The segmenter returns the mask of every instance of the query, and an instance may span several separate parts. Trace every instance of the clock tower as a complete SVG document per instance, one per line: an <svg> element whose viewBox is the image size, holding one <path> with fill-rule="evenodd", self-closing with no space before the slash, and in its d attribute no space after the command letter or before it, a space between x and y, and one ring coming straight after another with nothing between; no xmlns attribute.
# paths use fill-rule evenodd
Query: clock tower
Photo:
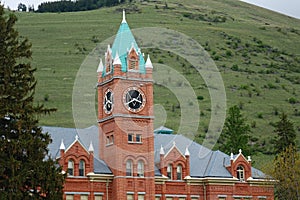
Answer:
<svg viewBox="0 0 300 200"><path fill-rule="evenodd" d="M114 176L112 184L112 195L109 199L129 199L138 200L145 199L154 200L155 196L154 163L153 106L153 87L152 72L153 68L149 55L146 61L134 38L126 21L125 14L123 10L123 18L112 47L108 45L103 64L101 59L98 69L98 113L99 135L100 146L99 150L100 158L104 160L113 172Z"/></svg>

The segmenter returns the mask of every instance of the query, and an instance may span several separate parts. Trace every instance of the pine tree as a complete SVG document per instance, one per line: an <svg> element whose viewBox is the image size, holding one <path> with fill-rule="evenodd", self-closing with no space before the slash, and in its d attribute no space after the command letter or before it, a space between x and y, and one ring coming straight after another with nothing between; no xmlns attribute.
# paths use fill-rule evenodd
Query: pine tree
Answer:
<svg viewBox="0 0 300 200"><path fill-rule="evenodd" d="M275 187L276 191L275 194L278 199L279 200L299 200L300 198L300 159L299 154L296 149L294 145L290 145L285 149L281 152L281 153L277 155L274 161L274 169L272 173L272 177L277 181Z"/></svg>
<svg viewBox="0 0 300 200"><path fill-rule="evenodd" d="M225 122L223 131L218 141L219 147L220 150L228 154L232 152L239 152L239 149L242 149L245 154L248 155L250 154L250 150L248 142L249 142L249 137L250 127L247 123L246 125L246 120L242 115L238 106L234 106L229 109L228 117L227 117Z"/></svg>
<svg viewBox="0 0 300 200"><path fill-rule="evenodd" d="M275 141L275 152L278 153L279 153L286 149L290 144L294 146L295 145L296 135L296 134L293 123L288 119L287 114L283 113L280 116L280 121L276 122L274 131L277 135Z"/></svg>
<svg viewBox="0 0 300 200"><path fill-rule="evenodd" d="M20 199L61 199L64 176L60 173L61 171L56 162L49 158L47 146L51 141L50 135L42 133L42 129L38 125L38 117L43 114L53 111L53 109L45 109L43 106L35 105L33 99L36 83L34 76L35 69L30 66L31 50L31 45L27 39L21 40L16 29L14 27L17 19L15 15L11 14L6 14L2 5L0 5L0 145L0 199L7 199L11 200Z"/></svg>

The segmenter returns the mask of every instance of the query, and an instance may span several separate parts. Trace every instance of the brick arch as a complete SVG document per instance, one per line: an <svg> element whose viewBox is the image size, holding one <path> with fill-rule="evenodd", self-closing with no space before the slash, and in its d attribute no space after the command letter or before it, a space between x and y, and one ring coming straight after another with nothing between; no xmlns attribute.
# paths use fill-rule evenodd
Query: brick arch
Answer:
<svg viewBox="0 0 300 200"><path fill-rule="evenodd" d="M251 178L251 166L247 161L243 161L242 160L235 162L233 168L234 166L233 171L234 171L233 174L234 177L237 177L237 168L240 166L242 166L244 170L244 179L247 180L250 176Z"/></svg>

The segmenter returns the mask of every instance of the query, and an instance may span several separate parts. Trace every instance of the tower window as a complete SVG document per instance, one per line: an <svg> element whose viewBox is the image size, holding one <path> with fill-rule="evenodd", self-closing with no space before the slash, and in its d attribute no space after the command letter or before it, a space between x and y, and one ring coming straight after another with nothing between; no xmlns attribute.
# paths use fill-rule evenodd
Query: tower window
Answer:
<svg viewBox="0 0 300 200"><path fill-rule="evenodd" d="M139 177L144 177L144 163L141 159L140 161L139 159L137 168L138 174Z"/></svg>
<svg viewBox="0 0 300 200"><path fill-rule="evenodd" d="M69 159L71 160L68 160L68 174L69 176L73 176L74 174L74 164L73 160Z"/></svg>
<svg viewBox="0 0 300 200"><path fill-rule="evenodd" d="M85 164L84 160L80 160L79 165L79 176L84 176L85 172Z"/></svg>
<svg viewBox="0 0 300 200"><path fill-rule="evenodd" d="M182 180L182 165L179 164L177 167L177 180Z"/></svg>
<svg viewBox="0 0 300 200"><path fill-rule="evenodd" d="M170 164L168 164L167 169L167 177L170 179L172 179L172 165Z"/></svg>
<svg viewBox="0 0 300 200"><path fill-rule="evenodd" d="M244 167L240 165L237 167L237 178L241 181L245 181L244 172Z"/></svg>
<svg viewBox="0 0 300 200"><path fill-rule="evenodd" d="M137 143L141 143L142 141L142 135L138 134L136 136L136 141Z"/></svg>
<svg viewBox="0 0 300 200"><path fill-rule="evenodd" d="M134 136L134 134L128 134L128 142L133 142Z"/></svg>
<svg viewBox="0 0 300 200"><path fill-rule="evenodd" d="M135 57L131 57L129 60L129 65L128 66L129 70L136 70L137 69L138 61Z"/></svg>
<svg viewBox="0 0 300 200"><path fill-rule="evenodd" d="M126 163L126 176L133 176L133 164L132 160L127 160Z"/></svg>
<svg viewBox="0 0 300 200"><path fill-rule="evenodd" d="M110 145L114 143L114 135L113 134L111 135L107 135L106 138L106 145Z"/></svg>

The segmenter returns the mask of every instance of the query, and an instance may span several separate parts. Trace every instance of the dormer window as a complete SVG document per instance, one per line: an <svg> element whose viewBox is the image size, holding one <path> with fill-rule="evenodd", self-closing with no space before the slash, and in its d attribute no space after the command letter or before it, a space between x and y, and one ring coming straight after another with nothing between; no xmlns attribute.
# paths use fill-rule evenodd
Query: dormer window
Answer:
<svg viewBox="0 0 300 200"><path fill-rule="evenodd" d="M80 160L79 165L79 176L84 176L85 172L85 164L84 160Z"/></svg>
<svg viewBox="0 0 300 200"><path fill-rule="evenodd" d="M106 74L110 73L111 71L112 60L111 53L109 52L107 52L106 57L105 63L105 67L106 69L105 70Z"/></svg>
<svg viewBox="0 0 300 200"><path fill-rule="evenodd" d="M242 182L246 181L245 180L244 174L245 176L244 167L241 165L240 164L237 168L237 178Z"/></svg>
<svg viewBox="0 0 300 200"><path fill-rule="evenodd" d="M138 54L134 48L133 45L129 51L127 58L128 58L128 71L133 70L138 70L139 62L139 58Z"/></svg>
<svg viewBox="0 0 300 200"><path fill-rule="evenodd" d="M177 180L182 180L182 165L179 164L177 167Z"/></svg>
<svg viewBox="0 0 300 200"><path fill-rule="evenodd" d="M137 66L138 62L137 58L133 57L129 58L129 65L128 66L129 70L137 70Z"/></svg>
<svg viewBox="0 0 300 200"><path fill-rule="evenodd" d="M167 177L170 179L172 179L172 165L170 164L168 164L167 169Z"/></svg>
<svg viewBox="0 0 300 200"><path fill-rule="evenodd" d="M73 160L70 159L68 162L68 174L69 176L73 176L74 174L74 164Z"/></svg>

